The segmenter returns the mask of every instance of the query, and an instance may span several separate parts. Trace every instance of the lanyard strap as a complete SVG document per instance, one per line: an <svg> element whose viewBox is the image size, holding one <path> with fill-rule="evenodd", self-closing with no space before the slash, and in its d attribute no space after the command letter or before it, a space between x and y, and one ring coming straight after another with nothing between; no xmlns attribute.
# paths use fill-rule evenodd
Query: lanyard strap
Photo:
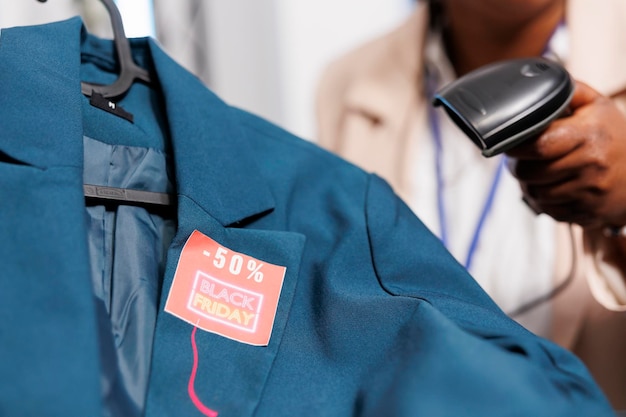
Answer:
<svg viewBox="0 0 626 417"><path fill-rule="evenodd" d="M448 235L448 229L446 220L447 216L447 212L444 193L445 189L445 183L443 171L443 146L442 141L441 128L438 115L433 106L429 106L429 117L435 153L435 170L437 186L437 205L439 224L440 238L445 247L450 251L450 245ZM469 270L471 266L488 215L492 208L505 164L505 160L504 156L499 156L500 160L494 174L488 194L475 227L470 243L464 264L465 268ZM435 89L436 79L433 72L429 72L427 77L429 97L433 95Z"/></svg>

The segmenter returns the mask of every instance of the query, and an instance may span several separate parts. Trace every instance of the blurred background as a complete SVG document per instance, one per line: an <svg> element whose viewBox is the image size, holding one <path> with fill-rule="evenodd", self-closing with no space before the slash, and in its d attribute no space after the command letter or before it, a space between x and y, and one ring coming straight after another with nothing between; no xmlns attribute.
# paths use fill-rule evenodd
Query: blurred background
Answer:
<svg viewBox="0 0 626 417"><path fill-rule="evenodd" d="M116 0L128 37L154 36L173 58L197 76L227 102L255 113L306 139L312 139L314 134L314 93L321 71L334 58L368 39L389 30L407 16L414 5L414 0ZM82 17L89 31L101 37L112 37L109 17L100 0L49 0L44 3L34 0L0 0L0 28L43 23L64 19L77 15Z"/></svg>

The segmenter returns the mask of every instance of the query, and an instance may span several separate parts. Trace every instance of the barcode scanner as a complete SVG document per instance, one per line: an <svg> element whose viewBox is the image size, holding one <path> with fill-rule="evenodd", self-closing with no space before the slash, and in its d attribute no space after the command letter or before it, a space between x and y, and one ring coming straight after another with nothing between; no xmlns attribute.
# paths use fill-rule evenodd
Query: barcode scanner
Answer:
<svg viewBox="0 0 626 417"><path fill-rule="evenodd" d="M542 58L536 57L502 61L479 68L457 79L444 87L434 95L433 106L443 106L446 112L460 129L479 147L485 157L490 157L506 151L541 132L555 119L566 113L573 94L574 84L568 72L558 63Z"/></svg>

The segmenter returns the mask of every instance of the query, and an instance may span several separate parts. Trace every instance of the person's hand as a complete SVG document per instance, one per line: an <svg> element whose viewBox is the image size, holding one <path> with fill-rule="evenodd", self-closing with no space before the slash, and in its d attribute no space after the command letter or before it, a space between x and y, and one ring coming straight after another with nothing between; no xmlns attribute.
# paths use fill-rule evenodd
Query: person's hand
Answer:
<svg viewBox="0 0 626 417"><path fill-rule="evenodd" d="M555 121L539 136L520 145L508 152L510 172L519 180L524 197L529 206L538 213L545 213L560 221L580 224L585 227L613 226L618 227L626 225L626 118L613 101L581 82L577 82L570 106L571 114Z"/></svg>

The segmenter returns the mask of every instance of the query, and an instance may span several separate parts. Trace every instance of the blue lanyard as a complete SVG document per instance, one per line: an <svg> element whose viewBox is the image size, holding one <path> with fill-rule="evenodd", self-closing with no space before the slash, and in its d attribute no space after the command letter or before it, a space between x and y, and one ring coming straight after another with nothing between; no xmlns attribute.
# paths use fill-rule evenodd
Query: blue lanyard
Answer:
<svg viewBox="0 0 626 417"><path fill-rule="evenodd" d="M429 106L429 117L435 152L435 170L437 186L437 206L439 222L440 238L446 248L450 249L446 219L447 213L444 196L445 184L443 172L443 149L440 124L438 116L433 106ZM499 156L500 160L496 170L486 199L475 228L464 264L465 268L469 270L481 236L488 215L492 208L496 193L505 164L505 156ZM429 98L434 95L436 79L435 75L431 73L427 75Z"/></svg>

